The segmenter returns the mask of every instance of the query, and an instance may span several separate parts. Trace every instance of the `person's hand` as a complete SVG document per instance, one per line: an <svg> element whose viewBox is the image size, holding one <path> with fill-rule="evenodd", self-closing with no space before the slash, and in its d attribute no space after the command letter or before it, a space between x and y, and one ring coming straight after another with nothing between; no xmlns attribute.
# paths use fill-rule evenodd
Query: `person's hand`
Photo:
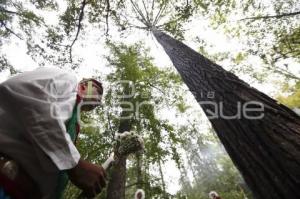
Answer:
<svg viewBox="0 0 300 199"><path fill-rule="evenodd" d="M100 193L103 188L105 187L106 183L106 175L105 171L101 166L89 163L89 162L83 160L79 160L78 164L73 168L67 171L69 178L74 185L83 190L84 195L88 197L93 197Z"/></svg>

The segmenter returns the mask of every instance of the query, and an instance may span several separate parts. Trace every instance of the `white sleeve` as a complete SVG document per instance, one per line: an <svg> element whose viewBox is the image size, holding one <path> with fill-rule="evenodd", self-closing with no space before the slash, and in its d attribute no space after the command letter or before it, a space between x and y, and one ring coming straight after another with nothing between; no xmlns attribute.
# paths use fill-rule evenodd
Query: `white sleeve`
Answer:
<svg viewBox="0 0 300 199"><path fill-rule="evenodd" d="M9 102L16 112L18 118L24 129L29 140L40 147L51 159L58 168L60 170L70 169L77 165L80 158L80 155L66 130L65 122L67 118L71 117L76 98L76 94L77 82L75 76L55 70L43 70L36 72L30 72L23 75L17 76L5 82L1 86L1 90L4 90L4 95L8 97Z"/></svg>

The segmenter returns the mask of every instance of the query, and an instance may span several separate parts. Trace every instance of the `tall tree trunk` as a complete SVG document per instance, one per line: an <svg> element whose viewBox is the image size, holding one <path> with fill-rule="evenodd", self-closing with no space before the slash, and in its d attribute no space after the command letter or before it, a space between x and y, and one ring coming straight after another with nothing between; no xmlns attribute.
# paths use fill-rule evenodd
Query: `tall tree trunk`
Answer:
<svg viewBox="0 0 300 199"><path fill-rule="evenodd" d="M109 181L107 189L107 194L106 198L109 199L125 199L125 195L126 175L126 158L125 156L121 156L117 162L113 166L111 169ZM119 127L119 133L122 133L126 131L130 131L131 129L131 124L129 120L121 120Z"/></svg>
<svg viewBox="0 0 300 199"><path fill-rule="evenodd" d="M152 191L150 179L150 160L145 158L144 169L144 175L143 180L144 184L145 198L151 198L152 196Z"/></svg>
<svg viewBox="0 0 300 199"><path fill-rule="evenodd" d="M142 158L141 154L136 154L137 165L136 166L137 176L137 180L136 189L143 189L143 183L142 168Z"/></svg>
<svg viewBox="0 0 300 199"><path fill-rule="evenodd" d="M214 63L182 43L165 34L157 30L153 30L154 35L169 56L182 78L189 88L209 119L218 136L225 147L232 160L240 171L256 198L261 199L283 199L300 198L300 119L294 112L247 84L231 73L226 71L220 66ZM227 119L223 116L212 118L210 113L215 112L216 104L226 116L233 116L240 111L238 104L244 104L252 101L261 102L264 107L264 116L260 119L250 119L244 115L241 118ZM261 114L257 112L247 114L251 116L257 116Z"/></svg>

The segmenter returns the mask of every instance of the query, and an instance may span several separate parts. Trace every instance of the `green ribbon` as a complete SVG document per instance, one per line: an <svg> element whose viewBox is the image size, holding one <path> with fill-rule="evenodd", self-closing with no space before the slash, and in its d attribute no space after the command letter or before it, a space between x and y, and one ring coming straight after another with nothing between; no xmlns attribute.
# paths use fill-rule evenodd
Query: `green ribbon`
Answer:
<svg viewBox="0 0 300 199"><path fill-rule="evenodd" d="M66 127L67 131L71 138L74 144L76 138L77 132L76 125L77 127L77 106L75 106L73 110L71 118L66 122ZM62 198L67 185L69 180L68 176L66 172L67 171L60 171L59 175L58 182L56 190L56 197L57 199L61 199Z"/></svg>

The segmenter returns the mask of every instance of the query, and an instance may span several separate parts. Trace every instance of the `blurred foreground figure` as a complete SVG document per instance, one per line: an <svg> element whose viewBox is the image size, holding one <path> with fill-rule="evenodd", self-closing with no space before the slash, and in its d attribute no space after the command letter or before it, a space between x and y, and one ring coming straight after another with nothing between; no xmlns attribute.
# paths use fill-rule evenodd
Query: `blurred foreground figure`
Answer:
<svg viewBox="0 0 300 199"><path fill-rule="evenodd" d="M135 199L145 199L145 193L143 189L138 189L135 194Z"/></svg>
<svg viewBox="0 0 300 199"><path fill-rule="evenodd" d="M80 129L78 120L80 117L80 111L89 111L100 105L103 92L101 83L93 79L85 79L78 83L76 77L68 72L59 69L49 68L43 68L17 75L0 84L0 199L42 199L59 199L62 195L69 178L72 183L82 190L85 195L91 197L99 193L106 183L105 172L101 166L95 165L81 159L75 145Z"/></svg>
<svg viewBox="0 0 300 199"><path fill-rule="evenodd" d="M220 196L216 193L218 192L213 191L212 190L209 194L210 199L221 199L221 197L218 197Z"/></svg>

